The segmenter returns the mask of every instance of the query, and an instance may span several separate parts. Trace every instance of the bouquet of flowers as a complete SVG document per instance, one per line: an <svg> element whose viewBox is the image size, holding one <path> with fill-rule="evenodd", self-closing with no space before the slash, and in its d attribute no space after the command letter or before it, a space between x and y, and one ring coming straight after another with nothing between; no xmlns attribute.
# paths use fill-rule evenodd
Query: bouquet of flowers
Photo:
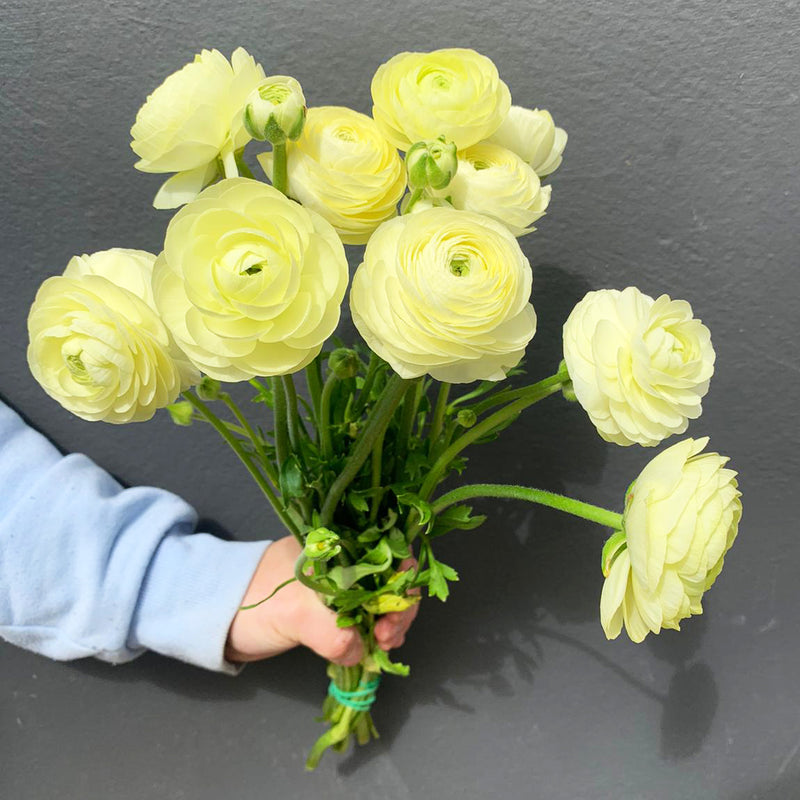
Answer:
<svg viewBox="0 0 800 800"><path fill-rule="evenodd" d="M408 674L374 642L376 618L418 603L421 590L444 601L458 573L435 555L436 539L450 531L475 529L485 520L469 504L478 497L513 498L546 505L591 520L611 532L602 550L601 625L610 639L625 629L635 642L702 611L701 599L718 576L742 515L735 474L719 454L705 451L707 438L685 439L660 452L628 487L622 514L536 488L501 484L465 484L441 493L442 481L465 470L467 448L495 438L529 407L554 395L581 404L604 440L620 445L655 446L697 418L715 366L710 334L685 301L651 297L634 287L590 291L571 312L563 327L563 359L552 375L513 389L508 384L536 330L531 267L516 239L531 232L551 200L551 185L542 182L560 166L567 136L547 111L517 107L491 59L466 48L398 54L379 67L372 80L372 117L344 107L307 107L301 85L289 76L271 76L241 47L228 58L208 49L162 83L146 100L131 131L138 170L171 174L155 196L156 208L176 208L159 254L118 248L72 258L62 275L45 280L30 311L28 363L47 393L80 418L118 423L145 421L164 408L178 425L208 422L231 447L302 550L292 578L311 588L364 641L364 658L355 668L328 664L331 683L322 711L329 727L312 748L306 765L313 769L326 749L344 750L353 736L362 744L376 734L370 711L382 673ZM363 341L349 345L334 338L350 276L345 247L367 245L350 284L349 307ZM248 382L256 405L247 413L225 388L225 383ZM265 142L256 158L270 183L254 178L243 153L250 142Z"/></svg>

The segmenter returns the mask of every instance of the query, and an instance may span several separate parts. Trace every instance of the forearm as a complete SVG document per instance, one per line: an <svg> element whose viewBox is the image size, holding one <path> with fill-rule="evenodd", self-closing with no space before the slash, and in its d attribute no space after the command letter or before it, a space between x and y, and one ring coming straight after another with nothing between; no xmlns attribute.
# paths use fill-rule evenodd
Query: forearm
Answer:
<svg viewBox="0 0 800 800"><path fill-rule="evenodd" d="M196 517L192 508L175 495L152 487L123 488L84 455L62 456L44 437L27 427L18 416L0 403L0 635L13 643L59 660L93 655L111 662L124 662L149 648L211 669L234 672L223 656L227 630L267 543L226 542L205 534L193 534Z"/></svg>

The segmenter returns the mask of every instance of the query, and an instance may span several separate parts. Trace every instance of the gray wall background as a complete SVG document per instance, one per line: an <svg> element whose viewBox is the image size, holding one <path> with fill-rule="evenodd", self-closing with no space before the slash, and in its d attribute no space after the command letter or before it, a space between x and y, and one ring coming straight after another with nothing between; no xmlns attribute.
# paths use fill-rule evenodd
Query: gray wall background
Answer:
<svg viewBox="0 0 800 800"><path fill-rule="evenodd" d="M71 255L120 245L158 251L168 216L149 207L160 179L133 171L128 131L146 94L202 47L248 48L269 71L297 76L311 104L344 104L369 112L369 81L377 65L399 50L469 45L494 58L517 103L548 108L571 136L547 217L523 243L535 269L534 301L541 323L528 360L533 378L550 373L559 359L559 328L573 304L590 288L636 286L688 299L711 330L719 363L702 417L688 432L710 438L740 472L745 508L740 535L702 616L642 645L605 641L598 621L600 532L544 510L497 503L485 528L444 541L443 556L463 577L446 606L427 601L401 656L414 667L411 678L385 680L376 709L382 740L341 760L328 756L315 775L303 775L301 760L320 728L313 720L326 683L320 661L301 651L249 668L235 681L149 654L124 668L93 662L61 664L0 644L0 795L16 800L259 797L438 798L790 798L800 796L798 460L798 169L800 13L796 2L522 2L252 2L197 2L0 2L0 156L2 251L0 258L0 391L64 449L83 451L126 481L170 488L240 539L268 537L277 527L239 467L206 429L176 430L164 419L132 427L92 425L70 417L36 387L25 366L27 309L41 280L62 270ZM618 507L628 482L654 453L602 444L580 409L552 401L474 457L471 476L536 484Z"/></svg>

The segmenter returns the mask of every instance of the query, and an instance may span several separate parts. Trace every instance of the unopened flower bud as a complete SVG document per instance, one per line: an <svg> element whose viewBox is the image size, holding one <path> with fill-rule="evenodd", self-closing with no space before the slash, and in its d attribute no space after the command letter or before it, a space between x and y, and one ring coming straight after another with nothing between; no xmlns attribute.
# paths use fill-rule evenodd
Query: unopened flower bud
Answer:
<svg viewBox="0 0 800 800"><path fill-rule="evenodd" d="M345 348L338 348L331 353L328 360L328 369L340 380L355 377L358 372L360 365L360 361L356 352L353 350Z"/></svg>
<svg viewBox="0 0 800 800"><path fill-rule="evenodd" d="M472 409L463 409L458 412L456 419L458 425L465 428L469 428L475 425L477 421L477 415Z"/></svg>
<svg viewBox="0 0 800 800"><path fill-rule="evenodd" d="M181 401L168 405L166 408L170 415L174 424L181 426L188 426L192 424L193 412L193 407L190 401Z"/></svg>
<svg viewBox="0 0 800 800"><path fill-rule="evenodd" d="M320 527L309 532L306 536L306 542L303 553L306 558L310 560L321 561L326 561L337 555L341 550L340 537L334 532L324 527Z"/></svg>
<svg viewBox="0 0 800 800"><path fill-rule="evenodd" d="M287 139L296 140L302 132L306 114L305 100L301 86L297 80L288 76L271 76L264 81L249 95L244 112L244 125L249 134L255 139L261 141L267 140L274 144L283 144Z"/></svg>
<svg viewBox="0 0 800 800"><path fill-rule="evenodd" d="M428 189L441 190L447 187L457 170L458 165L457 150L455 143L447 142L444 137L434 140L420 141L411 146L406 155L406 164L408 176L408 183L411 189Z"/></svg>
<svg viewBox="0 0 800 800"><path fill-rule="evenodd" d="M221 382L205 375L197 386L197 393L200 398L205 401L213 401L219 398L221 387Z"/></svg>

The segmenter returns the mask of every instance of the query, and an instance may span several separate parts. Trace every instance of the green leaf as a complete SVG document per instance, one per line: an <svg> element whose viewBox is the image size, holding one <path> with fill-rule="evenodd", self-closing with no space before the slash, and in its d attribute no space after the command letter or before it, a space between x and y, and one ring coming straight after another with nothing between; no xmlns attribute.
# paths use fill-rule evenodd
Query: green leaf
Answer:
<svg viewBox="0 0 800 800"><path fill-rule="evenodd" d="M410 557L411 553L403 532L397 528L393 528L389 533L387 537L387 541L394 557L401 560Z"/></svg>
<svg viewBox="0 0 800 800"><path fill-rule="evenodd" d="M284 499L289 500L290 499L304 496L305 492L305 483L303 473L299 461L295 455L290 455L281 467L279 475L279 487Z"/></svg>
<svg viewBox="0 0 800 800"><path fill-rule="evenodd" d="M341 628L345 628L352 627L358 624L358 619L353 617L338 615L336 619L336 623L337 627Z"/></svg>
<svg viewBox="0 0 800 800"><path fill-rule="evenodd" d="M266 386L255 379L250 382L257 390L257 394L252 398L252 402L257 403L263 403L270 408L274 408L274 398L271 389Z"/></svg>
<svg viewBox="0 0 800 800"><path fill-rule="evenodd" d="M430 538L434 538L440 536L453 530L471 530L477 528L487 519L486 515L472 515L472 507L467 505L457 505L448 508L436 515L433 525L429 534Z"/></svg>
<svg viewBox="0 0 800 800"><path fill-rule="evenodd" d="M369 504L363 492L350 491L347 496L349 503L356 512L365 513L369 513Z"/></svg>
<svg viewBox="0 0 800 800"><path fill-rule="evenodd" d="M427 524L432 518L432 512L430 504L422 499L414 493L401 491L397 496L398 502L402 505L416 509L420 516L419 524L423 525Z"/></svg>
<svg viewBox="0 0 800 800"><path fill-rule="evenodd" d="M457 572L451 567L443 563L436 560L430 552L430 559L428 589L431 596L437 597L444 602L448 599L449 593L448 581L454 582L459 580Z"/></svg>
<svg viewBox="0 0 800 800"><path fill-rule="evenodd" d="M380 648L376 648L371 654L376 664L382 672L399 675L404 677L408 676L410 670L410 666L397 662L392 662L389 657L388 653Z"/></svg>
<svg viewBox="0 0 800 800"><path fill-rule="evenodd" d="M346 566L336 566L328 571L327 577L335 583L338 588L344 590L348 589L359 580L368 575L384 572L390 567L393 559L392 552L386 539L381 539L377 546L366 553L358 563Z"/></svg>

